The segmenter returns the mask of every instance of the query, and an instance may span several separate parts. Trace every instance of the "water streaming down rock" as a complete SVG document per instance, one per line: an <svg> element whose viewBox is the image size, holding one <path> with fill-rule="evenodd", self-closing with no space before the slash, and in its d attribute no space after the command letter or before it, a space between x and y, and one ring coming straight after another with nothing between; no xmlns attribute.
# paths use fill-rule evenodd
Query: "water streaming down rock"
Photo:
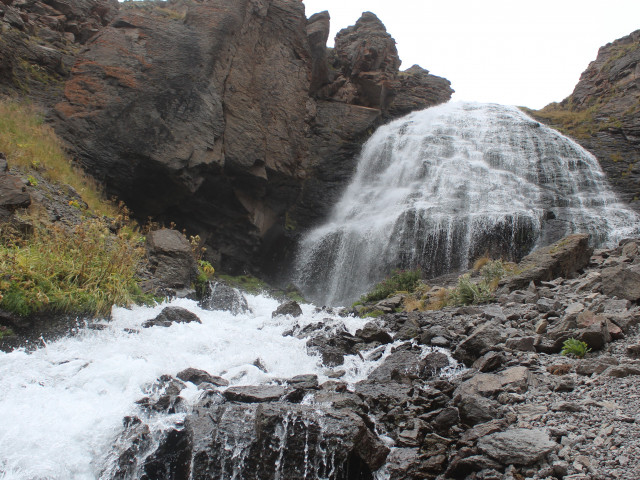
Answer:
<svg viewBox="0 0 640 480"><path fill-rule="evenodd" d="M356 458L346 457L353 449L362 449L380 440L365 436L360 417L340 419L330 411L323 420L321 405L282 403L280 411L259 399L248 403L217 402L226 388L201 389L191 382L167 381L179 383L179 399L175 394L169 409L147 408L139 400L146 396L155 400L167 388L159 388L157 379L193 367L224 377L233 389L252 385L264 397L263 386L304 374L317 375L320 382L328 380L326 367L317 353L307 347L307 336L284 333L320 324L353 333L366 324L367 319L343 318L304 304L301 317L271 316L280 302L264 296L246 296L251 311L235 314L224 310L210 311L200 309L194 300L173 300L172 306L185 308L197 315L202 323L194 322L142 328L149 319L157 316L166 304L151 308L115 309L111 322L101 322L101 330L82 329L76 335L39 345L33 351L17 350L0 354L0 480L53 479L94 479L167 478L179 478L192 467L186 447L194 449L193 472L216 471L216 478L253 478L246 470L262 457L281 462L268 474L265 465L263 478L304 478L304 469L335 480L348 477L326 473L346 468L370 471L378 467L384 458L368 466L359 465ZM363 379L385 359L394 344L381 347L387 352L369 360L367 353L345 356L342 380L351 384ZM220 421L188 425L196 409L217 417ZM249 434L243 433L244 418ZM186 439L185 431L194 433ZM254 457L253 463L242 459Z"/></svg>
<svg viewBox="0 0 640 480"><path fill-rule="evenodd" d="M595 244L603 244L638 231L638 216L619 202L609 187L596 159L573 141L529 118L516 107L462 102L447 104L414 113L380 128L364 146L355 176L325 224L307 234L301 244L295 268L298 283L307 297L320 304L348 304L395 268L421 268L425 275L432 276L467 268L476 257L487 254L512 260L519 259L534 247L548 244L570 233L587 232Z"/></svg>

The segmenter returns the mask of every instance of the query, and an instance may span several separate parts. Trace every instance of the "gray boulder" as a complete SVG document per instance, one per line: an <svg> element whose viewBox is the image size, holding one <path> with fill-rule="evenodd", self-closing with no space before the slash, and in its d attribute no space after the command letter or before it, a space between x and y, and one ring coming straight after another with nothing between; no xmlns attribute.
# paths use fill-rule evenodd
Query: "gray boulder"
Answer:
<svg viewBox="0 0 640 480"><path fill-rule="evenodd" d="M167 290L177 290L190 289L198 274L198 268L189 242L185 236L176 230L162 229L150 232L147 236L147 241L146 245L150 271L152 278L149 286L151 290L163 292Z"/></svg>
<svg viewBox="0 0 640 480"><path fill-rule="evenodd" d="M558 444L550 439L549 435L545 429L538 429L515 428L502 432L494 433L481 438L478 442L478 447L480 451L504 465L531 465L537 462L557 448Z"/></svg>
<svg viewBox="0 0 640 480"><path fill-rule="evenodd" d="M243 294L238 289L221 282L209 282L203 299L199 302L199 306L206 310L221 310L228 311L235 315L241 314L250 311L247 301Z"/></svg>

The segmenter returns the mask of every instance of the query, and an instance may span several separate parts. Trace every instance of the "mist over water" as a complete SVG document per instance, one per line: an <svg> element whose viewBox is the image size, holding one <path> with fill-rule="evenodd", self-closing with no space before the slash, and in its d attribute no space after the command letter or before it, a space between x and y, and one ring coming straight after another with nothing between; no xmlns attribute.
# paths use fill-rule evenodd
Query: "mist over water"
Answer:
<svg viewBox="0 0 640 480"><path fill-rule="evenodd" d="M420 268L428 277L467 268L475 258L486 254L516 261L535 247L550 243L570 233L587 232L595 245L610 243L638 231L638 216L619 201L608 185L597 160L575 142L528 117L516 107L465 102L454 102L411 114L378 129L363 147L355 176L325 223L307 234L301 244L295 268L298 283L306 296L319 304L348 305L396 268Z"/></svg>

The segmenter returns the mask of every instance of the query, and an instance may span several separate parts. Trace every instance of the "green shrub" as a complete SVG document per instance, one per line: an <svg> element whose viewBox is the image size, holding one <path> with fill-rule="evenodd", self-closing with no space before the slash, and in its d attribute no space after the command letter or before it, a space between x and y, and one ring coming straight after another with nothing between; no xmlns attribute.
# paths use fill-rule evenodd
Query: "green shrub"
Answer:
<svg viewBox="0 0 640 480"><path fill-rule="evenodd" d="M399 291L404 291L410 293L414 291L420 281L421 275L420 270L395 270L393 274L381 282L374 286L373 290L361 297L361 302L369 302L378 301L386 298L390 295Z"/></svg>
<svg viewBox="0 0 640 480"><path fill-rule="evenodd" d="M143 237L124 228L112 235L104 221L92 218L71 229L63 226L36 225L33 235L25 239L6 227L0 231L0 308L24 316L43 311L52 312L102 315L109 313L112 304L126 306L130 304L153 301L152 297L142 294L138 285L137 272L144 258Z"/></svg>
<svg viewBox="0 0 640 480"><path fill-rule="evenodd" d="M561 354L565 356L573 356L577 358L583 358L587 353L591 351L587 344L583 341L578 340L574 338L571 338L564 341L562 350Z"/></svg>
<svg viewBox="0 0 640 480"><path fill-rule="evenodd" d="M486 303L491 301L494 299L493 290L490 283L485 280L475 283L471 279L470 274L466 274L459 277L457 287L450 292L448 303L456 305L464 305Z"/></svg>

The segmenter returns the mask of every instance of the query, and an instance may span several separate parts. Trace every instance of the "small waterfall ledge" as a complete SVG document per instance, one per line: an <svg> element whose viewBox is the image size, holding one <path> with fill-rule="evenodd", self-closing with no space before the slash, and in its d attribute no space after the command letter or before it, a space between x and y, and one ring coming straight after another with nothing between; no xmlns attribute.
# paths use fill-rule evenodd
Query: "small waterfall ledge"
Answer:
<svg viewBox="0 0 640 480"><path fill-rule="evenodd" d="M609 186L596 158L570 139L528 117L516 107L465 102L454 102L411 114L378 129L363 148L355 176L325 223L307 234L301 243L295 267L297 283L306 296L319 305L348 305L394 269L420 268L425 275L432 276L468 268L470 262L484 254L516 261L535 247L546 245L570 233L587 232L595 245L606 245L638 232L639 217L620 202Z"/></svg>

